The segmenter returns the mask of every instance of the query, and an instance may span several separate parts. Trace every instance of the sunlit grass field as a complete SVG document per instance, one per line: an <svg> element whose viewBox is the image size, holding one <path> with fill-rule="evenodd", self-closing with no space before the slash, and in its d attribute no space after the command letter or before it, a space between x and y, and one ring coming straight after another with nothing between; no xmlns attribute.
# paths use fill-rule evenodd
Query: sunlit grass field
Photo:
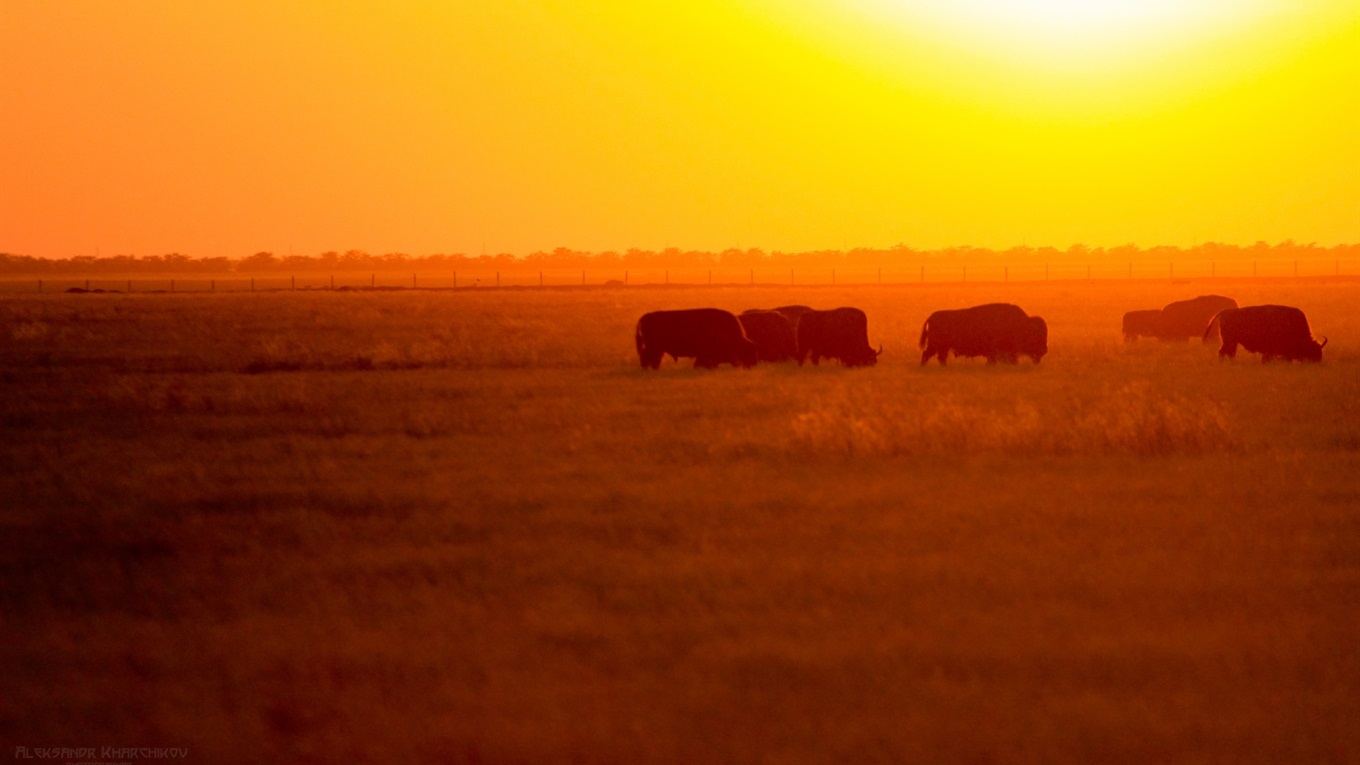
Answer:
<svg viewBox="0 0 1360 765"><path fill-rule="evenodd" d="M13 746L189 746L191 762L1048 763L1344 763L1360 757L1360 281L1238 281L773 287L11 296L0 301L0 745ZM864 308L880 365L694 370L687 361L644 372L633 348L633 324L646 310L710 306L738 311L793 303ZM1121 342L1122 312L1209 293L1301 307L1327 345L1322 365L1218 362L1215 345ZM919 367L918 335L931 310L1010 301L1049 321L1050 353L1040 365L988 366L980 360Z"/></svg>

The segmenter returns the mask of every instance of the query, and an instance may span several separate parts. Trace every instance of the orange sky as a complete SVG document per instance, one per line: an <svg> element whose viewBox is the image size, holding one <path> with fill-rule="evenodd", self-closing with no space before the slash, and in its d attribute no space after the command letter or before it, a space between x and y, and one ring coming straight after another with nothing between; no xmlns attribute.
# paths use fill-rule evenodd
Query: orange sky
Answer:
<svg viewBox="0 0 1360 765"><path fill-rule="evenodd" d="M453 2L0 0L0 251L42 256L184 253L202 257L354 249L415 254L661 248L797 250L862 246L1146 245L1294 240L1324 244L1360 241L1360 5L1350 0L1303 1L1149 0L693 0L651 3L592 0Z"/></svg>

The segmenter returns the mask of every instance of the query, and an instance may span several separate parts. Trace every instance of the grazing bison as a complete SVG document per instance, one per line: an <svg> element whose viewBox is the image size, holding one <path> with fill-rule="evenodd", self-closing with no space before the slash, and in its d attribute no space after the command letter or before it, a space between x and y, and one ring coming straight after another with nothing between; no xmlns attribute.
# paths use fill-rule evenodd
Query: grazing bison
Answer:
<svg viewBox="0 0 1360 765"><path fill-rule="evenodd" d="M759 362L780 362L792 360L797 357L797 341L793 323L780 312L752 309L742 313L738 318L747 337L756 344Z"/></svg>
<svg viewBox="0 0 1360 765"><path fill-rule="evenodd" d="M1204 295L1188 300L1171 302L1161 310L1161 323L1159 337L1163 342L1184 342L1198 336L1204 335L1206 325L1210 319L1223 310L1238 307L1237 302L1232 298L1216 295ZM1206 335L1204 342L1209 342L1213 339Z"/></svg>
<svg viewBox="0 0 1360 765"><path fill-rule="evenodd" d="M724 363L748 367L757 363L757 349L754 342L747 338L737 317L725 310L705 308L697 309L650 312L642 316L636 325L635 340L642 368L658 369L665 354L669 354L677 359L684 357L695 357L695 367L712 368Z"/></svg>
<svg viewBox="0 0 1360 765"><path fill-rule="evenodd" d="M1262 305L1224 309L1211 319L1203 334L1204 339L1209 339L1216 324L1221 335L1222 344L1219 350L1219 357L1234 358L1239 344L1249 352L1262 354L1262 362L1269 362L1277 358L1316 362L1321 362L1323 348L1327 342L1326 337L1320 344L1314 340L1304 313L1298 308L1275 305Z"/></svg>
<svg viewBox="0 0 1360 765"><path fill-rule="evenodd" d="M990 365L1000 360L1016 364L1021 355L1030 356L1036 365L1047 352L1047 325L1042 318L1028 316L1020 307L1010 304L987 304L964 309L936 311L929 316L923 326L919 344L924 350L920 364L925 365L932 356L938 357L939 363L943 366L950 351L956 356L974 357L983 356Z"/></svg>
<svg viewBox="0 0 1360 765"><path fill-rule="evenodd" d="M1161 333L1162 310L1158 309L1151 310L1136 310L1125 313L1122 322L1122 332L1126 343L1134 342L1140 337L1159 337Z"/></svg>
<svg viewBox="0 0 1360 765"><path fill-rule="evenodd" d="M881 346L876 352L869 344L867 337L867 318L864 312L857 308L844 307L825 311L810 309L802 313L797 323L797 359L801 367L809 354L814 365L818 365L821 358L835 358L847 366L873 366L882 350Z"/></svg>

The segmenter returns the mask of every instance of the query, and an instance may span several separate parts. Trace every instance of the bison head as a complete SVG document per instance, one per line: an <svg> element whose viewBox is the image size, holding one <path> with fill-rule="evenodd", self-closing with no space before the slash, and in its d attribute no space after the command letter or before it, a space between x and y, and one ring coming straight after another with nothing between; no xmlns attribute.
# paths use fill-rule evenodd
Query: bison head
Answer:
<svg viewBox="0 0 1360 765"><path fill-rule="evenodd" d="M1020 338L1019 351L1022 355L1030 356L1035 363L1039 363L1042 357L1046 354L1048 349L1047 340L1048 332L1045 320L1040 317L1028 317Z"/></svg>
<svg viewBox="0 0 1360 765"><path fill-rule="evenodd" d="M1311 362L1321 362L1322 358L1322 349L1327 343L1327 339L1325 336L1322 343L1318 343L1310 339L1307 343L1302 359Z"/></svg>

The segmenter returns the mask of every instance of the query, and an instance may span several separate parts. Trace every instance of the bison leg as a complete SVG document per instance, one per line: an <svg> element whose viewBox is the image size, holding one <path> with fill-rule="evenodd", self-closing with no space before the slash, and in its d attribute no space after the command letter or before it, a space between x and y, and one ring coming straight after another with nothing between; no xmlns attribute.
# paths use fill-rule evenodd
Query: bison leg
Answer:
<svg viewBox="0 0 1360 765"><path fill-rule="evenodd" d="M1235 359L1237 347L1238 343L1224 339L1222 344L1218 352L1219 358Z"/></svg>
<svg viewBox="0 0 1360 765"><path fill-rule="evenodd" d="M658 369L660 366L665 354L663 353L656 353L645 350L640 355L640 362L643 369Z"/></svg>

